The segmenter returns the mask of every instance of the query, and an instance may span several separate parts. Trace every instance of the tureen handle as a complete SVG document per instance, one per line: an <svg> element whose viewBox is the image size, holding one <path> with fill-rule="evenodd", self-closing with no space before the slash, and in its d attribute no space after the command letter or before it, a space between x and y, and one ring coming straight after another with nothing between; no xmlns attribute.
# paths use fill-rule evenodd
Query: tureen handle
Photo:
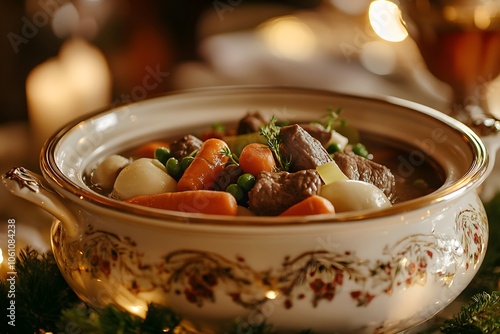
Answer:
<svg viewBox="0 0 500 334"><path fill-rule="evenodd" d="M48 212L56 218L61 221L65 230L67 237L71 238L77 236L77 227L76 220L71 212L64 205L43 178L43 177L23 167L14 167L2 176L3 183L13 194L30 202L40 207Z"/></svg>

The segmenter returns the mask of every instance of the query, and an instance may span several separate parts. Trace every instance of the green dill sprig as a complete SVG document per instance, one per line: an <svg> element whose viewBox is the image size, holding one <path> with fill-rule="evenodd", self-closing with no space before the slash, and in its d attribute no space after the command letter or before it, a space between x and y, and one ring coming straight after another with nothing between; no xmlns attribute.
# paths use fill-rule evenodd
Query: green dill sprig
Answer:
<svg viewBox="0 0 500 334"><path fill-rule="evenodd" d="M273 115L270 121L267 125L260 127L260 134L266 138L268 147L270 148L273 154L278 166L280 170L284 171L288 171L290 169L291 161L291 157L287 158L283 158L280 151L281 139L279 135L280 133L280 127L276 124L277 120L275 116Z"/></svg>

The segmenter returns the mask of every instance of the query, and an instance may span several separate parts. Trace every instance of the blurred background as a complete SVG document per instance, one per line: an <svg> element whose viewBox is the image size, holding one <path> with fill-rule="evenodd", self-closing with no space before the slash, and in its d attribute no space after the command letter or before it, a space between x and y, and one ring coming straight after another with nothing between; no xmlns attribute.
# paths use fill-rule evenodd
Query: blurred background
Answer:
<svg viewBox="0 0 500 334"><path fill-rule="evenodd" d="M143 99L167 91L206 86L244 84L273 84L303 86L365 94L393 95L425 103L435 107L443 107L448 91L428 74L413 43L409 38L401 37L393 20L394 12L388 1L352 0L288 0L284 1L242 0L168 0L164 1L110 0L5 0L0 5L0 23L4 38L1 42L0 111L2 123L30 120L30 109L34 120L51 111L37 110L58 103L67 107L66 113L72 116L114 103ZM77 86L83 97L68 101L70 86ZM64 75L56 67L64 63Z"/></svg>
<svg viewBox="0 0 500 334"><path fill-rule="evenodd" d="M2 0L0 4L0 27L3 37L0 42L0 167L3 174L13 166L22 165L34 171L38 171L38 155L43 142L60 127L74 118L110 105L137 101L170 91L221 85L258 84L300 86L358 94L395 96L419 102L440 109L446 108L450 91L429 74L414 43L402 28L398 9L393 2L382 0L150 0ZM14 219L18 221L18 250L23 247L23 240L42 250L48 248L47 233L52 218L29 203L11 195L1 186L0 191L0 220Z"/></svg>

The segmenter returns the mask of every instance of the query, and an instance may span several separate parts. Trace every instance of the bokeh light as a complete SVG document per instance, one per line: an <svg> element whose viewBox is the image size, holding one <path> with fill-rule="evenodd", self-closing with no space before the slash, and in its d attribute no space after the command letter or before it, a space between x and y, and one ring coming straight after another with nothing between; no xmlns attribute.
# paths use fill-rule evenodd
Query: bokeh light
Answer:
<svg viewBox="0 0 500 334"><path fill-rule="evenodd" d="M392 46L385 42L381 41L372 41L363 45L360 55L360 61L364 68L373 73L379 75L387 75L391 74L396 70L397 62L397 58Z"/></svg>
<svg viewBox="0 0 500 334"><path fill-rule="evenodd" d="M265 23L260 29L260 31L265 43L273 54L279 57L299 61L305 60L310 57L316 52L317 44L316 38L310 27L301 20L293 16L284 16Z"/></svg>
<svg viewBox="0 0 500 334"><path fill-rule="evenodd" d="M370 2L370 0L351 0L347 1L345 0L330 0L330 1L336 8L349 15L360 15L364 13L368 7Z"/></svg>
<svg viewBox="0 0 500 334"><path fill-rule="evenodd" d="M52 29L55 35L60 38L65 38L72 35L78 29L80 18L79 14L75 6L71 3L64 4L56 10L52 19Z"/></svg>
<svg viewBox="0 0 500 334"><path fill-rule="evenodd" d="M369 9L369 17L370 23L373 29L377 34L379 36L385 40L392 42L399 42L404 40L409 35L404 25L399 7L393 2L385 0L376 0L371 3Z"/></svg>

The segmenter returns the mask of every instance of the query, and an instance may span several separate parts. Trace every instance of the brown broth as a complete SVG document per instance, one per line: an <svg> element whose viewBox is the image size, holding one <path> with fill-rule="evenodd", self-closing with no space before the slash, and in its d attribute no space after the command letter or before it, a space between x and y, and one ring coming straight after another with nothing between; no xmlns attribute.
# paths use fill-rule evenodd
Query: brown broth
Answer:
<svg viewBox="0 0 500 334"><path fill-rule="evenodd" d="M367 134L362 134L362 140L370 153L373 157L372 160L389 168L394 175L396 180L396 203L399 203L426 195L438 189L444 182L444 172L440 166L429 156L410 147L404 147L404 145L396 146L393 142L386 139L372 136Z"/></svg>

